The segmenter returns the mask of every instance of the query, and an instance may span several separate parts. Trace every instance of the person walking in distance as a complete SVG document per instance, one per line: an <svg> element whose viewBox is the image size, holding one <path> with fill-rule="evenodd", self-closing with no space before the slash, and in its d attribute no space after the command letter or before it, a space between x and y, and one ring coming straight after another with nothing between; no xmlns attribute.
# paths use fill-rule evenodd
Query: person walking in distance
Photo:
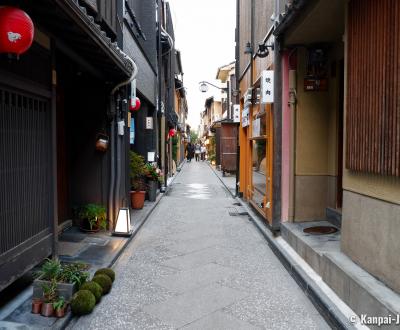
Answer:
<svg viewBox="0 0 400 330"><path fill-rule="evenodd" d="M196 161L199 161L201 152L201 147L199 143L196 143L194 150L195 154L195 157Z"/></svg>
<svg viewBox="0 0 400 330"><path fill-rule="evenodd" d="M206 148L203 143L201 146L201 160L204 161L206 157Z"/></svg>
<svg viewBox="0 0 400 330"><path fill-rule="evenodd" d="M193 145L189 142L187 145L186 149L186 153L187 161L190 162L193 157Z"/></svg>

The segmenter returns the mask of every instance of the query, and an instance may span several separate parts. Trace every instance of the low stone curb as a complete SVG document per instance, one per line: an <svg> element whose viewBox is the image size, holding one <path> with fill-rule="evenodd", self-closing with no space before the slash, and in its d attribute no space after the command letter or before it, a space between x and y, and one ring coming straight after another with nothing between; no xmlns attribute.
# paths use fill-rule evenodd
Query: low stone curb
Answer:
<svg viewBox="0 0 400 330"><path fill-rule="evenodd" d="M295 280L330 326L336 329L357 329L340 310L336 305L322 290L319 286L305 271L282 246L276 243L275 239L272 233L253 211L245 201L235 196L230 190L223 180L212 166L208 164L216 176L235 200L241 204L248 212L249 217L257 229L267 241L272 250Z"/></svg>

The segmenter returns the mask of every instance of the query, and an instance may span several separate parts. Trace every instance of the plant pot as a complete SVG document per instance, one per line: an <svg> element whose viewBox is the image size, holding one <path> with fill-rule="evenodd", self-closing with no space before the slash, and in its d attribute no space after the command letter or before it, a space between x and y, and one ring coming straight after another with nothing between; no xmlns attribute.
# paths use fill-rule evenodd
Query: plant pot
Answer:
<svg viewBox="0 0 400 330"><path fill-rule="evenodd" d="M64 297L66 301L69 301L77 290L77 288L75 284L58 282L57 285L57 294ZM43 288L42 290L43 284L51 285L49 284L52 282L39 279L35 279L33 283L33 299L41 299L43 296Z"/></svg>
<svg viewBox="0 0 400 330"><path fill-rule="evenodd" d="M54 312L53 304L51 303L49 303L43 302L41 310L41 315L46 317L50 317L53 316Z"/></svg>
<svg viewBox="0 0 400 330"><path fill-rule="evenodd" d="M65 316L66 310L66 306L62 307L64 308L59 309L55 309L55 312L54 310L55 315L57 318L61 318Z"/></svg>
<svg viewBox="0 0 400 330"><path fill-rule="evenodd" d="M33 298L32 301L32 308L31 312L34 314L38 314L41 313L42 302L41 300L37 298Z"/></svg>
<svg viewBox="0 0 400 330"><path fill-rule="evenodd" d="M146 192L144 191L132 191L130 192L132 208L135 209L142 209L144 205L145 196Z"/></svg>
<svg viewBox="0 0 400 330"><path fill-rule="evenodd" d="M149 201L153 202L157 200L156 199L158 183L157 181L149 181L148 184L149 189L148 190Z"/></svg>
<svg viewBox="0 0 400 330"><path fill-rule="evenodd" d="M100 226L99 228L98 224L94 224L91 230L89 222L88 220L82 220L80 226L80 230L89 233L95 233L100 231Z"/></svg>

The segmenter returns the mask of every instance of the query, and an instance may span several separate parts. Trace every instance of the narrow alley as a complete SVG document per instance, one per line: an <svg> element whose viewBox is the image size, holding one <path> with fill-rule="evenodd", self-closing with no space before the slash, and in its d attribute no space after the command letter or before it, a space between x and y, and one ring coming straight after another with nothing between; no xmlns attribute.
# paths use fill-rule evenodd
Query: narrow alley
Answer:
<svg viewBox="0 0 400 330"><path fill-rule="evenodd" d="M266 242L246 216L230 216L234 201L206 162L193 162L185 164L170 188L168 195L163 198L146 223L115 265L116 279L112 290L95 309L92 314L76 319L69 329L249 329L329 329L328 325L271 250Z"/></svg>

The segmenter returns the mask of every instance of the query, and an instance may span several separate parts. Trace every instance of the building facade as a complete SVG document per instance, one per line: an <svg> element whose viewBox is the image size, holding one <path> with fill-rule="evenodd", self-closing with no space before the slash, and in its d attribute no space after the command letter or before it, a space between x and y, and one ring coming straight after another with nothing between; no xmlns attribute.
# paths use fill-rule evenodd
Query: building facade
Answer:
<svg viewBox="0 0 400 330"><path fill-rule="evenodd" d="M164 109L174 113L175 71L167 68L168 56L175 61L175 50L169 56L166 50L173 49L173 29L168 4L163 1L116 0L110 1L45 0L37 4L24 1L3 1L2 5L18 7L31 17L35 28L34 41L29 50L18 58L0 53L0 199L0 291L47 257L58 255L58 235L65 228L75 223L79 207L92 202L107 208L108 230L113 231L120 207L129 207L129 193L131 186L129 175L129 150L133 150L144 156L146 161L158 163L159 166L166 166L167 155L161 151L169 126L161 127L165 114ZM128 106L133 96L140 97L141 110L130 113ZM100 139L107 147L100 151L96 146ZM183 119L187 114L187 107L182 105ZM148 118L152 119L152 129L147 126ZM169 121L170 126L176 128L177 123Z"/></svg>
<svg viewBox="0 0 400 330"><path fill-rule="evenodd" d="M278 9L272 1L239 0L237 4L236 53L236 68L237 84L240 94L241 122L239 130L240 162L239 191L243 196L259 213L274 230L279 228L281 208L280 203L280 173L281 169L280 154L280 137L281 123L279 95L275 90L274 101L264 102L260 91L263 86L263 72L274 70L276 77L270 81L279 87L279 83L280 59L277 50L272 50L275 43L273 36L273 23L270 19ZM259 45L264 46L262 50Z"/></svg>

